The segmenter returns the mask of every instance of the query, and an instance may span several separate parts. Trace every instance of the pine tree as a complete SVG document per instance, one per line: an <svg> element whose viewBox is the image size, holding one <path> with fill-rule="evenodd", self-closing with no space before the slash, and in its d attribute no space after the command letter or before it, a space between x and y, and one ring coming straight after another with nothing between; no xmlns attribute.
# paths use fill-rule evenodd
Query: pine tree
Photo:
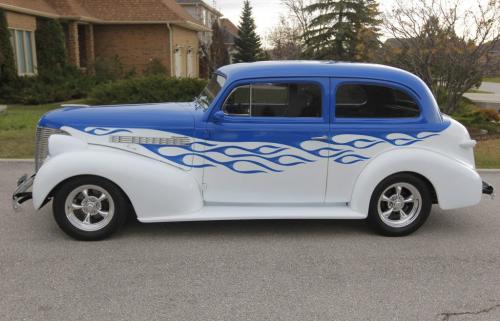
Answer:
<svg viewBox="0 0 500 321"><path fill-rule="evenodd" d="M226 46L224 42L224 34L219 25L219 21L215 20L212 26L212 42L210 48L210 53L211 71L215 71L222 66L229 64L229 55Z"/></svg>
<svg viewBox="0 0 500 321"><path fill-rule="evenodd" d="M369 59L370 52L378 47L379 26L382 22L379 18L380 14L376 0L319 0L305 8L308 12L318 14L311 20L310 30L306 36L306 48L305 55L312 58L356 61Z"/></svg>
<svg viewBox="0 0 500 321"><path fill-rule="evenodd" d="M13 50L10 39L10 33L7 27L7 23L4 11L0 9L0 86L8 83L11 81L16 79L17 77Z"/></svg>
<svg viewBox="0 0 500 321"><path fill-rule="evenodd" d="M259 36L256 32L256 28L254 19L252 15L252 8L250 5L249 0L245 0L239 26L238 37L235 41L235 47L236 51L235 58L235 62L251 62L264 59L263 51L261 47L261 41Z"/></svg>

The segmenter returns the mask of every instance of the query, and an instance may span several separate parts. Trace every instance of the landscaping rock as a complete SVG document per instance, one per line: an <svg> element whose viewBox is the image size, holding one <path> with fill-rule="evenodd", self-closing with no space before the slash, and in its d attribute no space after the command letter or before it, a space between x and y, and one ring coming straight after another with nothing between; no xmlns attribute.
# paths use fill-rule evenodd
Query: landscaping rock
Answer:
<svg viewBox="0 0 500 321"><path fill-rule="evenodd" d="M0 113L2 113L6 110L7 106L5 105L0 105Z"/></svg>

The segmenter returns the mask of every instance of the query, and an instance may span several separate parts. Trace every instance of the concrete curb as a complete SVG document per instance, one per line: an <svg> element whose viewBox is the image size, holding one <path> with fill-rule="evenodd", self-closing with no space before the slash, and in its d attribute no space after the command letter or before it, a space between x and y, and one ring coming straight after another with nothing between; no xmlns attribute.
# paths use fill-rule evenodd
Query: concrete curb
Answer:
<svg viewBox="0 0 500 321"><path fill-rule="evenodd" d="M10 159L6 158L8 159L0 159L0 163L14 162L23 163L30 163L34 162L34 159Z"/></svg>

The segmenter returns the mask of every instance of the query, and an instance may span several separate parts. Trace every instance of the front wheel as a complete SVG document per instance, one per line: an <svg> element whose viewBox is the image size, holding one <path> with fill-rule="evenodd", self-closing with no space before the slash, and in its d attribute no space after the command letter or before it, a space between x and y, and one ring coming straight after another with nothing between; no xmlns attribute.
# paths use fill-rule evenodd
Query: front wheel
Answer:
<svg viewBox="0 0 500 321"><path fill-rule="evenodd" d="M409 174L402 173L391 176L382 181L376 188L371 199L369 213L369 219L374 227L383 235L392 236L402 236L407 235L415 231L424 224L428 217L432 206L432 197L428 184L419 177Z"/></svg>
<svg viewBox="0 0 500 321"><path fill-rule="evenodd" d="M99 240L107 237L117 230L124 222L130 209L128 201L126 197L119 187L110 181L100 177L90 176L82 176L70 180L62 184L55 193L53 204L53 212L55 220L61 229L67 234L75 239L84 240Z"/></svg>

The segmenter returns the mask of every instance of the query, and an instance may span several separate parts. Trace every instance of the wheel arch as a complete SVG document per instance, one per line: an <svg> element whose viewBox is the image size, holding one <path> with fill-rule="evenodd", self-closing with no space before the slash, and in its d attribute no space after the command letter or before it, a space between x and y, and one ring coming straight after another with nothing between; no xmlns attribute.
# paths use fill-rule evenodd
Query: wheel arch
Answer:
<svg viewBox="0 0 500 321"><path fill-rule="evenodd" d="M86 174L80 174L82 175L77 175L69 177L65 179L60 182L55 186L50 191L40 207L41 208L48 203L55 194L57 191L59 189L66 183L75 179L82 178L90 177L91 178L93 177L103 179L109 181L109 182L114 184L120 191L126 199L131 208L134 213L132 214L136 215L134 206L126 192L115 182L112 180L106 177L98 175Z"/></svg>
<svg viewBox="0 0 500 321"><path fill-rule="evenodd" d="M386 177L376 185L375 189L376 188L380 185L381 182L393 176L404 174L409 175L416 177L420 179L426 184L429 189L431 193L432 199L432 204L439 204L438 200L435 187L429 179L423 175L419 173L412 171L400 171L402 172L397 172L390 175ZM373 191L372 194L373 196Z"/></svg>
<svg viewBox="0 0 500 321"><path fill-rule="evenodd" d="M37 173L33 186L33 205L38 209L47 202L47 199L54 195L54 191L67 181L80 176L96 176L108 180L120 188L129 200L138 218L176 215L193 212L200 209L203 204L200 186L196 179L187 172L164 163L134 154L118 151L92 150L86 150L63 153L47 160Z"/></svg>
<svg viewBox="0 0 500 321"><path fill-rule="evenodd" d="M378 184L386 178L399 173L409 173L421 178L426 182L433 193L433 202L437 203L442 209L453 209L477 204L481 197L481 178L474 169L466 164L434 151L420 148L411 147L400 149L395 149L384 153L371 160L361 172L355 182L350 203L351 208L368 216L369 205L373 193ZM460 189L455 188L460 185Z"/></svg>

